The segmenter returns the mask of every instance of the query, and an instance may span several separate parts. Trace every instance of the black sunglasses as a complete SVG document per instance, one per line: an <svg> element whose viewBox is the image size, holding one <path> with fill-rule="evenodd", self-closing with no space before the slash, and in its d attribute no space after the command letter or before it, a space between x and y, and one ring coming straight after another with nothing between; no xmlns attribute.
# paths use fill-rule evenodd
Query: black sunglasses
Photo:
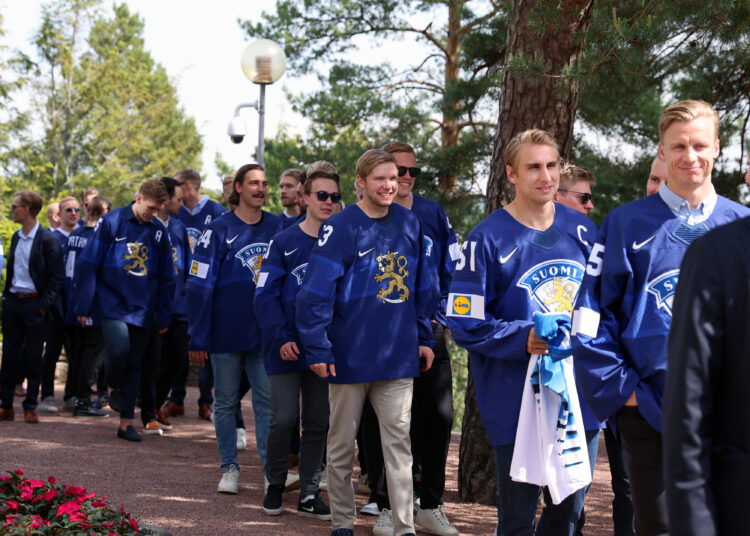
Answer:
<svg viewBox="0 0 750 536"><path fill-rule="evenodd" d="M17 208L25 208L28 206L24 205L18 205L12 204L11 206L11 210L15 210Z"/></svg>
<svg viewBox="0 0 750 536"><path fill-rule="evenodd" d="M398 176L400 177L405 176L408 170L411 177L414 178L418 176L421 172L421 168L413 167L397 166Z"/></svg>
<svg viewBox="0 0 750 536"><path fill-rule="evenodd" d="M339 203L342 197L340 193L329 193L325 191L318 191L316 192L317 199L321 202L325 202L330 196L332 203Z"/></svg>
<svg viewBox="0 0 750 536"><path fill-rule="evenodd" d="M65 212L72 213L70 212L74 212L79 213L81 209L79 208L75 208L69 207L65 209Z"/></svg>
<svg viewBox="0 0 750 536"><path fill-rule="evenodd" d="M565 189L558 188L558 191L565 192L573 193L581 196L580 199L581 203L584 205L591 201L592 199L592 194L588 193L573 191Z"/></svg>

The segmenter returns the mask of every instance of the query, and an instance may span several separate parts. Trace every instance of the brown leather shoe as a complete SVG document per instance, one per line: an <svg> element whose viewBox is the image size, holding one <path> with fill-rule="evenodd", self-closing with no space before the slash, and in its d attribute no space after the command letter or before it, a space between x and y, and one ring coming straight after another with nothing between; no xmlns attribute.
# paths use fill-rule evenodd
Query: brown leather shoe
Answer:
<svg viewBox="0 0 750 536"><path fill-rule="evenodd" d="M35 411L30 409L24 409L24 419L26 423L39 423L39 420L37 415Z"/></svg>
<svg viewBox="0 0 750 536"><path fill-rule="evenodd" d="M15 387L14 392L14 396L19 397L23 397L27 394L26 393L25 389L19 384L18 383Z"/></svg>
<svg viewBox="0 0 750 536"><path fill-rule="evenodd" d="M10 408L11 409L0 408L0 421L13 421L15 417L14 409Z"/></svg>
<svg viewBox="0 0 750 536"><path fill-rule="evenodd" d="M205 404L201 404L199 407L199 412L198 414L199 418L210 421L211 414L212 412L209 406Z"/></svg>
<svg viewBox="0 0 750 536"><path fill-rule="evenodd" d="M168 402L161 411L165 417L173 417L180 416L184 415L184 406L180 404L177 404L173 402Z"/></svg>
<svg viewBox="0 0 750 536"><path fill-rule="evenodd" d="M162 410L157 410L156 415L156 419L159 424L163 430L172 430L172 424L164 414Z"/></svg>

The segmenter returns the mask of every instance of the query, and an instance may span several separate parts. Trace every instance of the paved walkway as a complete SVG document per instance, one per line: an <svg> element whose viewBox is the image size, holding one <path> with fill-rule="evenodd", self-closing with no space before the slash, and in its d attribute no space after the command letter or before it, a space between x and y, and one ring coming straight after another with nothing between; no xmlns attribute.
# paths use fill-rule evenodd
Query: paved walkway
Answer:
<svg viewBox="0 0 750 536"><path fill-rule="evenodd" d="M138 515L146 523L166 528L174 534L190 536L227 534L292 535L330 535L330 523L298 517L295 513L299 492L292 492L285 499L282 516L272 517L262 514L263 480L261 463L254 446L254 437L249 428L249 448L240 452L239 462L241 466L240 493L236 496L221 495L215 492L220 474L213 424L197 418L197 388L188 388L187 416L174 419L175 428L161 436L145 436L139 445L116 439L117 418L74 419L70 413L40 414L40 425L28 425L23 422L20 400L16 399L16 421L0 423L0 472L22 467L30 478L45 479L53 474L60 482L82 485L99 496L107 495L111 503ZM494 534L496 508L459 502L457 492L458 434L454 434L449 457L445 509L449 517L462 534ZM587 522L583 534L601 536L611 535L611 494L603 440L594 483L587 499ZM355 535L370 535L377 518L359 515L355 527ZM253 425L251 403L247 400L242 403L247 426ZM367 496L357 493L358 509L366 502ZM62 393L58 385L57 400L61 401Z"/></svg>

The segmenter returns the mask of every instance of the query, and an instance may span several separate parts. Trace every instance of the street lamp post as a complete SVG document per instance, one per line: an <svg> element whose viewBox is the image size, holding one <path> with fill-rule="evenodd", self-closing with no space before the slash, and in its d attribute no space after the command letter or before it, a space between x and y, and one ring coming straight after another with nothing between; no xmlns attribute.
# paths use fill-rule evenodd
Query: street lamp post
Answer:
<svg viewBox="0 0 750 536"><path fill-rule="evenodd" d="M260 99L252 103L244 103L237 106L232 120L227 130L233 142L240 143L244 135L244 128L239 117L240 108L253 107L259 112L259 127L257 155L257 160L260 165L264 165L264 131L265 109L265 86L275 82L284 74L286 66L286 57L281 47L272 41L264 39L252 42L243 52L241 64L244 75L253 83L260 85Z"/></svg>

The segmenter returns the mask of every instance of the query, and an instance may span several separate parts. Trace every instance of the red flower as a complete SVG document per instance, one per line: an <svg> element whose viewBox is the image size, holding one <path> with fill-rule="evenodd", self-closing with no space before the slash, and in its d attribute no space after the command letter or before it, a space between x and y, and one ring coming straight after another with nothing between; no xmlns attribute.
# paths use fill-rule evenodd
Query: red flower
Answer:
<svg viewBox="0 0 750 536"><path fill-rule="evenodd" d="M116 524L113 522L109 522L105 523L102 523L103 526L107 528L110 528L114 526Z"/></svg>
<svg viewBox="0 0 750 536"><path fill-rule="evenodd" d="M137 520L131 518L130 521L130 526L136 531L138 531L138 524Z"/></svg>
<svg viewBox="0 0 750 536"><path fill-rule="evenodd" d="M65 490L64 495L69 495L80 496L85 494L87 490L81 486L70 486Z"/></svg>
<svg viewBox="0 0 750 536"><path fill-rule="evenodd" d="M57 507L57 513L55 517L59 517L60 515L67 514L71 515L71 521L72 519L72 514L76 513L76 512L80 511L80 506L76 500L72 500L62 504Z"/></svg>
<svg viewBox="0 0 750 536"><path fill-rule="evenodd" d="M14 473L20 476L22 476L24 475L24 471L22 469L18 469L14 471Z"/></svg>
<svg viewBox="0 0 750 536"><path fill-rule="evenodd" d="M2 482L9 481L10 479L8 476L4 475L2 476L0 476L0 482Z"/></svg>
<svg viewBox="0 0 750 536"><path fill-rule="evenodd" d="M56 481L55 477L51 476L48 478L48 482L53 485L57 482Z"/></svg>
<svg viewBox="0 0 750 536"><path fill-rule="evenodd" d="M29 485L32 489L39 488L44 486L44 482L40 480L28 480Z"/></svg>
<svg viewBox="0 0 750 536"><path fill-rule="evenodd" d="M41 526L41 525L38 521L34 520L31 524L31 528L36 529L40 528Z"/></svg>
<svg viewBox="0 0 750 536"><path fill-rule="evenodd" d="M18 508L18 502L14 501L6 501L6 503L5 504L8 510L17 510Z"/></svg>
<svg viewBox="0 0 750 536"><path fill-rule="evenodd" d="M50 489L45 493L44 497L43 497L45 501L50 501L56 497L58 493L58 491L54 489Z"/></svg>
<svg viewBox="0 0 750 536"><path fill-rule="evenodd" d="M31 487L27 485L26 485L21 488L21 493L20 498L23 500L30 500L33 496L33 491Z"/></svg>

